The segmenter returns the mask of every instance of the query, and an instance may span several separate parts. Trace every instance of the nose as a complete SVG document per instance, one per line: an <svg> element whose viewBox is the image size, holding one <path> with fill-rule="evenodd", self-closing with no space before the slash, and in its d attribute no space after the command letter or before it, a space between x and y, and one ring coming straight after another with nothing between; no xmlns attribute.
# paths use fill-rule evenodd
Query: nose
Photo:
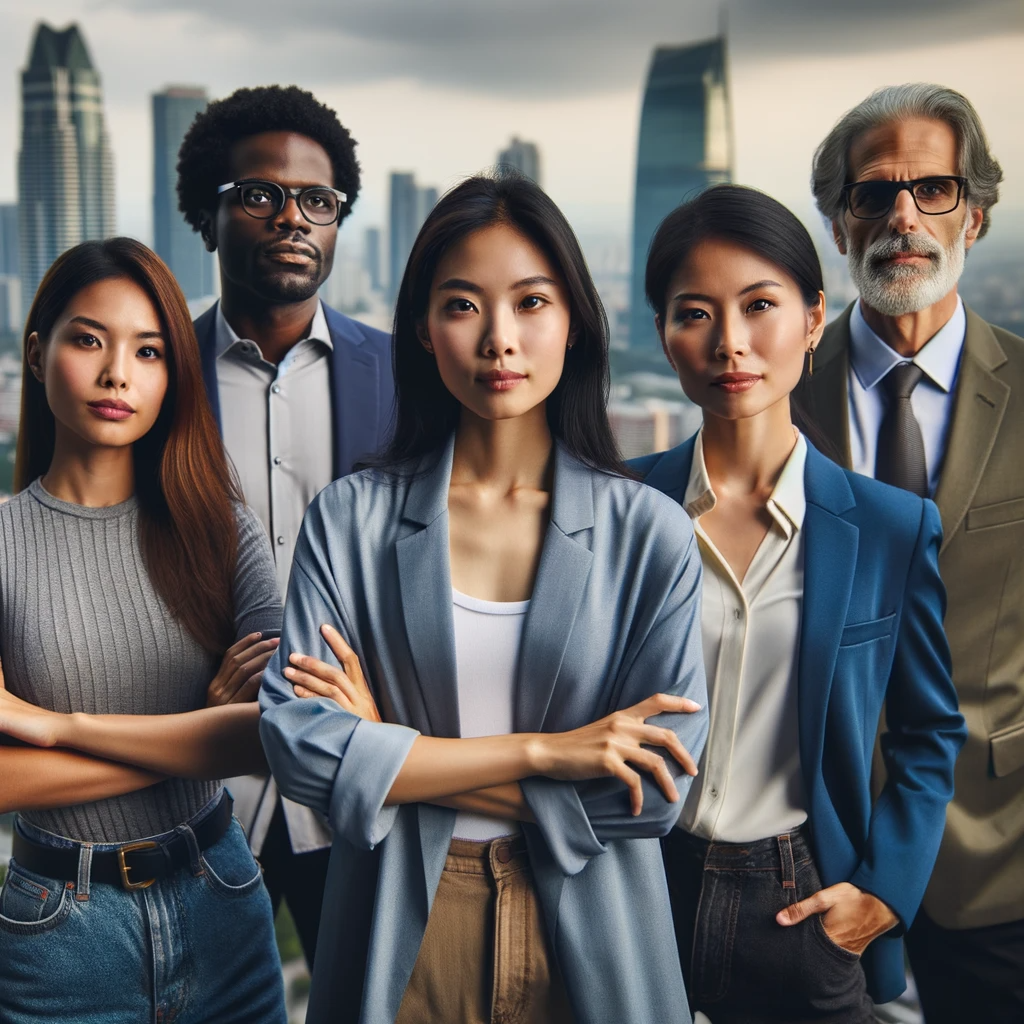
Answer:
<svg viewBox="0 0 1024 1024"><path fill-rule="evenodd" d="M730 312L725 313L720 319L717 331L714 336L714 357L721 362L728 362L735 358L741 357L749 352L749 333L740 315L736 312Z"/></svg>
<svg viewBox="0 0 1024 1024"><path fill-rule="evenodd" d="M273 226L281 231L293 232L297 230L308 231L311 226L302 214L296 197L288 195L282 208L272 219Z"/></svg>
<svg viewBox="0 0 1024 1024"><path fill-rule="evenodd" d="M907 234L918 230L918 223L919 213L912 195L908 189L902 189L897 195L892 209L889 216L889 227L892 232L900 234Z"/></svg>
<svg viewBox="0 0 1024 1024"><path fill-rule="evenodd" d="M518 338L515 315L512 310L499 307L485 318L484 329L481 339L481 354L488 358L499 358L515 353L518 347Z"/></svg>
<svg viewBox="0 0 1024 1024"><path fill-rule="evenodd" d="M107 358L104 363L101 373L101 386L107 388L113 388L118 391L123 391L128 388L130 381L130 375L131 355L128 346L115 344L107 348Z"/></svg>

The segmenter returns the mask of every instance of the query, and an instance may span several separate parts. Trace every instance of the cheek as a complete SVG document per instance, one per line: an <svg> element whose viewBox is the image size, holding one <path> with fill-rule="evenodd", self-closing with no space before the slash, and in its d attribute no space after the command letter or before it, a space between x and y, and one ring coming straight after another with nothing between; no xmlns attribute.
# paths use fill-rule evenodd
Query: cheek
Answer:
<svg viewBox="0 0 1024 1024"><path fill-rule="evenodd" d="M792 391L802 374L805 362L807 343L805 339L806 325L803 321L795 319L781 321L751 333L751 350L766 369L766 376L778 391Z"/></svg>

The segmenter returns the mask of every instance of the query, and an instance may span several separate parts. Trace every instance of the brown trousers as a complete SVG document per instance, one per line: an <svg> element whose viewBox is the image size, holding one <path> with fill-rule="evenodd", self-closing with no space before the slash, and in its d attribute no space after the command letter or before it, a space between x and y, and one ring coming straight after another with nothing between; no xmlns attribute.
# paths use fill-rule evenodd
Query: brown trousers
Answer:
<svg viewBox="0 0 1024 1024"><path fill-rule="evenodd" d="M431 911L421 947L395 1023L399 1024L572 1024L572 1011L554 958L550 952L523 837L512 836L483 843L453 838Z"/></svg>

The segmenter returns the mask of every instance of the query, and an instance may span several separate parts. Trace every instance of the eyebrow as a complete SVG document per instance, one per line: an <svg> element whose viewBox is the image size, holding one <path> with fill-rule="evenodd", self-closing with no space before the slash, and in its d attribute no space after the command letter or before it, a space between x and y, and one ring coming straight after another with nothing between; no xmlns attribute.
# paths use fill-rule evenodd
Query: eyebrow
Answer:
<svg viewBox="0 0 1024 1024"><path fill-rule="evenodd" d="M79 315L71 318L70 323L78 323L109 334L108 328L103 323L84 316ZM144 331L136 333L135 337L140 340L145 340L156 339L163 340L163 333L160 331Z"/></svg>
<svg viewBox="0 0 1024 1024"><path fill-rule="evenodd" d="M673 296L673 301L685 300L702 301L711 303L715 301L712 297L701 293L682 292ZM780 284L770 279L765 279L749 285L742 289L737 295L741 296L745 295L752 291L765 287L784 287Z"/></svg>
<svg viewBox="0 0 1024 1024"><path fill-rule="evenodd" d="M481 287L467 280L458 278L451 278L439 285L437 290L466 290L480 295L483 291ZM543 284L557 286L557 281L545 275L534 275L515 282L510 288L511 290Z"/></svg>

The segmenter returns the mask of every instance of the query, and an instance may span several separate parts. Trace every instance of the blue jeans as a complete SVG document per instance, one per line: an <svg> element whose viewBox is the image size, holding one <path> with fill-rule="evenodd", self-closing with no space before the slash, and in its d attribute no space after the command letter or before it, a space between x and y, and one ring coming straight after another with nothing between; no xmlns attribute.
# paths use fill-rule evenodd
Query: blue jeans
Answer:
<svg viewBox="0 0 1024 1024"><path fill-rule="evenodd" d="M127 891L116 885L89 882L90 847L59 838L18 819L15 827L34 841L80 850L78 882L64 882L39 876L11 860L0 896L0 1020L5 1024L37 1024L41 1021L59 1021L63 1024L120 1024L131 1021L158 1024L281 1024L286 1020L283 986L269 897L237 819L220 840L200 853L190 829L214 804L176 830L190 839L192 865L139 891ZM117 845L94 844L91 851L115 850Z"/></svg>

